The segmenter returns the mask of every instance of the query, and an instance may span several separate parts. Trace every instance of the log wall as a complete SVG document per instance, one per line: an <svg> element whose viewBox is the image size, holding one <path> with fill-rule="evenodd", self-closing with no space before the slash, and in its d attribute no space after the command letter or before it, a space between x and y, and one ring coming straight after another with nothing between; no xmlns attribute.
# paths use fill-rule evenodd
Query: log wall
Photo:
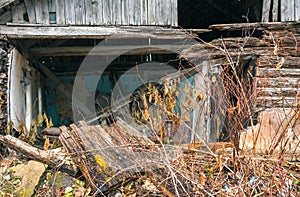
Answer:
<svg viewBox="0 0 300 197"><path fill-rule="evenodd" d="M4 24L7 23L19 23L42 24L75 25L151 25L174 26L178 26L178 21L177 0L166 0L162 1L158 0L83 0L24 0L24 2L20 1L16 1L0 11L0 23Z"/></svg>

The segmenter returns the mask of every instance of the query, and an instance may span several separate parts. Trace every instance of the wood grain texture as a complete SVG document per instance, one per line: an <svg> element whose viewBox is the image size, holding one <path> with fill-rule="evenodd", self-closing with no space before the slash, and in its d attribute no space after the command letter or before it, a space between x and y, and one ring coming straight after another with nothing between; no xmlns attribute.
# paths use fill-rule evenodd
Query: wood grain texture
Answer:
<svg viewBox="0 0 300 197"><path fill-rule="evenodd" d="M84 1L85 5L85 21L86 19L85 24L88 25L94 25L93 14L93 0L86 0Z"/></svg>
<svg viewBox="0 0 300 197"><path fill-rule="evenodd" d="M271 0L263 0L262 16L262 22L269 22L270 11L271 5Z"/></svg>
<svg viewBox="0 0 300 197"><path fill-rule="evenodd" d="M6 12L0 16L0 24L5 24L9 22L12 22L12 14L10 10Z"/></svg>
<svg viewBox="0 0 300 197"><path fill-rule="evenodd" d="M23 3L18 5L12 6L11 10L12 8L12 22L16 22L16 23L20 22L23 23L25 22L23 16L24 15L26 11L25 8L25 4Z"/></svg>
<svg viewBox="0 0 300 197"><path fill-rule="evenodd" d="M145 26L149 25L170 26L178 26L178 10L177 0L167 0L163 1L155 0L24 0L28 14L30 24L52 24L65 25L63 24L72 25L113 25L121 25L125 26L127 25L138 26L142 25ZM25 21L21 19L21 12L16 11L19 4L17 4L13 6L14 8L14 23L21 23ZM51 14L51 21L48 21ZM1 21L10 21L4 19Z"/></svg>
<svg viewBox="0 0 300 197"><path fill-rule="evenodd" d="M172 4L170 5L173 5L172 10L172 26L178 26L178 2L177 0L173 0Z"/></svg>
<svg viewBox="0 0 300 197"><path fill-rule="evenodd" d="M156 0L148 0L148 25L156 25L157 21L156 20Z"/></svg>
<svg viewBox="0 0 300 197"><path fill-rule="evenodd" d="M288 21L288 14L289 16L288 10L288 6L289 2L288 4L289 1L281 1L281 9L280 7L281 15L281 21Z"/></svg>
<svg viewBox="0 0 300 197"><path fill-rule="evenodd" d="M300 21L300 0L295 0L295 21Z"/></svg>
<svg viewBox="0 0 300 197"><path fill-rule="evenodd" d="M57 24L64 24L66 23L65 14L65 2L61 0L56 0L56 20Z"/></svg>
<svg viewBox="0 0 300 197"><path fill-rule="evenodd" d="M278 14L279 10L279 0L273 0L272 16L272 22L276 22L279 21L279 12Z"/></svg>
<svg viewBox="0 0 300 197"><path fill-rule="evenodd" d="M65 16L66 24L74 25L75 23L75 11L74 0L64 0L65 4Z"/></svg>
<svg viewBox="0 0 300 197"><path fill-rule="evenodd" d="M31 23L36 23L36 18L35 7L34 7L35 5L34 0L26 0L24 1L26 10L28 15L29 21Z"/></svg>
<svg viewBox="0 0 300 197"><path fill-rule="evenodd" d="M86 24L85 9L85 1L83 0L74 0L75 4L74 2L75 10L75 24L78 25L82 25Z"/></svg>

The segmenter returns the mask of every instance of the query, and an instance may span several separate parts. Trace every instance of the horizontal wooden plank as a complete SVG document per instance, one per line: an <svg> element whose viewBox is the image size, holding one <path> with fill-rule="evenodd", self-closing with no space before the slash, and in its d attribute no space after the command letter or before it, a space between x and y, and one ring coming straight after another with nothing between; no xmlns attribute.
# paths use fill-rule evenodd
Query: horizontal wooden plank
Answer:
<svg viewBox="0 0 300 197"><path fill-rule="evenodd" d="M292 77L299 78L300 78L300 68L296 69L288 69L281 68L283 69L269 68L259 68L257 72L257 77L261 77L265 78L267 77L271 78L280 77L289 77L294 78Z"/></svg>
<svg viewBox="0 0 300 197"><path fill-rule="evenodd" d="M0 9L6 6L15 1L16 0L4 0L0 1Z"/></svg>
<svg viewBox="0 0 300 197"><path fill-rule="evenodd" d="M154 28L149 26L131 27L104 27L96 26L98 27L86 26L72 26L68 27L64 26L25 26L27 25L20 26L0 25L0 35L7 35L8 38L13 39L24 39L28 38L39 39L44 39L59 38L63 39L84 38L106 38L113 35L113 38L147 38L169 39L173 39L190 38L190 36L186 34L184 30L178 29L174 29L159 27Z"/></svg>
<svg viewBox="0 0 300 197"><path fill-rule="evenodd" d="M283 108L281 107L288 108L292 108L297 107L299 103L298 103L297 99L294 98L296 97L276 97L274 96L270 97L264 96L260 96L262 97L257 97L256 103L256 107L261 108Z"/></svg>
<svg viewBox="0 0 300 197"><path fill-rule="evenodd" d="M266 87L267 88L272 88L287 87L287 86L291 88L300 88L300 79L298 78L290 78L286 77L288 78L256 78L257 83L257 87L260 88Z"/></svg>
<svg viewBox="0 0 300 197"><path fill-rule="evenodd" d="M300 62L300 57L296 57L288 56L284 57L261 56L258 60L258 66L263 67L275 67L279 66L282 68L299 68Z"/></svg>
<svg viewBox="0 0 300 197"><path fill-rule="evenodd" d="M287 84L285 87L279 88L268 88L270 87L257 88L257 92L258 96L266 96L268 97L273 96L277 97L281 96L288 97L295 97L300 94L300 89L296 87L296 88L287 87L289 86Z"/></svg>
<svg viewBox="0 0 300 197"><path fill-rule="evenodd" d="M79 56L94 55L92 56L99 55L99 56L103 55L107 56L108 55L118 55L126 53L126 55L131 55L154 54L160 54L158 53L167 54L172 54L179 50L184 48L184 45L151 45L151 47L148 46L150 45L139 45L135 46L108 46L98 47L82 46L60 47L43 47L33 48L29 51L31 55L36 56Z"/></svg>
<svg viewBox="0 0 300 197"><path fill-rule="evenodd" d="M216 29L222 31L231 31L242 30L246 28L248 28L258 30L266 30L264 29L273 30L282 29L291 28L295 27L300 26L300 23L296 21L297 22L266 22L248 23L243 23L225 24L218 24L210 25L209 28L212 29Z"/></svg>

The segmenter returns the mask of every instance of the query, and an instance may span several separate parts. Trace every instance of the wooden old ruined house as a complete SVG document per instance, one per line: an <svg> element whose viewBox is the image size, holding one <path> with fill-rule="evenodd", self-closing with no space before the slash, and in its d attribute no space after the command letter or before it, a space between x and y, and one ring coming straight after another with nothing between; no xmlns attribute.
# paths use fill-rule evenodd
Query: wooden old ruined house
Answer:
<svg viewBox="0 0 300 197"><path fill-rule="evenodd" d="M300 0L281 1L277 0L231 1L210 0L204 1L190 0L11 0L2 0L0 4L0 81L1 88L0 103L1 134L4 134L8 125L16 130L24 127L29 131L38 114L46 112L56 126L68 125L74 121L71 102L84 115L78 118L88 120L88 111L76 97L72 96L72 89L78 69L83 65L90 64L89 70L85 70L79 80L81 96L91 95L95 99L95 89L110 100L112 91L117 87L126 96L141 85L140 75L133 72L138 64L148 63L149 68L144 70L145 75L168 77L189 61L194 62L198 69L198 73L186 78L193 86L197 97L190 103L197 101L203 103L188 111L185 120L194 133L205 141L230 140L238 140L240 136L235 133L226 133L229 128L239 125L236 129L241 130L248 127L249 131L241 132L241 147L264 149L267 145L273 152L286 136L295 136L299 130L299 117L300 53L299 49L300 37ZM109 145L95 130L101 131L107 135L112 131L106 126L88 126L81 122L81 126L62 127L63 133L60 138L65 147L71 152L76 151L73 146L84 152L90 150L97 150ZM99 172L91 160L85 158L76 160L90 183L96 189L107 179ZM166 63L172 71L151 68L150 62ZM110 65L101 73L96 73L102 65L96 63L98 55ZM117 128L125 133L134 129L125 123ZM117 177L100 190L105 190L119 181ZM267 139L258 137L262 127L269 132L262 135ZM284 141L292 148L300 141ZM180 51L187 41L193 40L192 45ZM191 37L197 36L210 44L203 43ZM180 99L186 101L186 91ZM114 136L119 144L124 140ZM99 141L92 143L95 135ZM276 144L270 144L273 136ZM221 80L222 86L214 83ZM82 134L87 131L91 133L87 136ZM220 88L221 92L216 92L214 88ZM137 139L128 138L129 143ZM201 89L209 82L206 90ZM191 137L189 142L197 139ZM262 114L268 118L263 120ZM210 101L204 103L205 98ZM96 79L101 74L101 79Z"/></svg>

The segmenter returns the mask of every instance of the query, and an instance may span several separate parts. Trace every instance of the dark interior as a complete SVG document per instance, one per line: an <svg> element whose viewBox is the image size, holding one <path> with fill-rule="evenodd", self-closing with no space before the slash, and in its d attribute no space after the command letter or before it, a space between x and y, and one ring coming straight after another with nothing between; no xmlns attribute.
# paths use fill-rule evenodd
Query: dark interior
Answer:
<svg viewBox="0 0 300 197"><path fill-rule="evenodd" d="M257 22L261 21L262 1L258 0L205 0L201 1L197 0L179 0L178 3L179 21L179 25L184 28L208 28L209 25L216 24L238 23L253 22Z"/></svg>

